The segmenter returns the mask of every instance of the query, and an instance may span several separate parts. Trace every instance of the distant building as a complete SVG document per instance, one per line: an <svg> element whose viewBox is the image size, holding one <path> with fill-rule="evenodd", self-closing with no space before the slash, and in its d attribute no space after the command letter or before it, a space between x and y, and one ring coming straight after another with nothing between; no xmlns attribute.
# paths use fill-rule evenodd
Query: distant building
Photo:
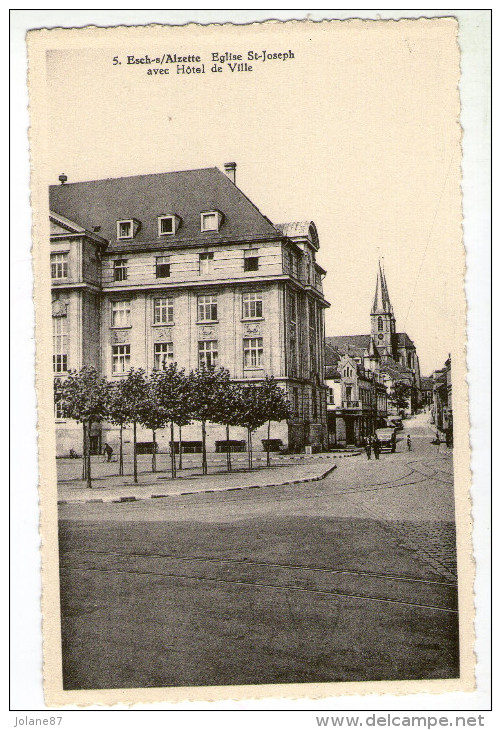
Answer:
<svg viewBox="0 0 501 730"><path fill-rule="evenodd" d="M328 415L329 442L357 443L379 426L386 424L386 416L403 412L407 414L414 413L420 404L420 377L419 360L414 343L406 333L396 332L396 322L383 269L379 263L375 294L370 315L371 334L326 337L325 381L329 388ZM373 396L370 408L357 397L352 399L360 408L351 407L351 413L346 407L351 400L347 395L371 389L366 384L371 375ZM392 405L391 400L394 389L404 385L407 394L405 407ZM356 367L356 384L345 377L346 372L355 371ZM344 362L343 358L348 358L347 370L339 363Z"/></svg>
<svg viewBox="0 0 501 730"><path fill-rule="evenodd" d="M433 377L421 377L421 389L422 405L428 408L432 406L433 400L433 386L434 384Z"/></svg>
<svg viewBox="0 0 501 730"><path fill-rule="evenodd" d="M354 355L337 356L336 352L331 352L326 357L330 364L325 367L325 381L328 387L327 416L329 439L329 447L356 445L361 445L368 436L372 435L377 427L386 425L387 407L387 394L383 379L379 372L364 367Z"/></svg>
<svg viewBox="0 0 501 730"><path fill-rule="evenodd" d="M120 379L132 368L161 369L173 361L188 372L202 365L226 367L235 381L255 384L270 374L282 385L295 410L289 423L273 424L272 438L281 439L284 446L300 451L307 443L318 449L326 443L326 387L323 381L324 357L324 310L328 305L322 293L323 270L315 261L320 242L312 220L274 226L235 184L235 162L225 165L226 174L215 168L81 182L67 184L63 175L60 185L50 187L51 231L51 253L54 377L64 377L68 370L91 364L111 381ZM81 428L55 411L58 455L67 454L72 447L81 453ZM116 443L119 431L107 423L95 427L91 437L93 452L99 451L104 442ZM183 429L183 437L195 449L200 437L197 425ZM208 431L208 446L214 448L217 440L225 438L224 429L214 425ZM159 448L168 449L168 434L160 432ZM245 440L245 434L234 428L232 438ZM256 433L256 443L267 437L264 429ZM138 439L147 442L152 436L141 432Z"/></svg>
<svg viewBox="0 0 501 730"><path fill-rule="evenodd" d="M451 365L451 359L449 355L442 369L434 371L431 377L433 381L433 399L431 409L432 422L440 432L444 435L448 444L452 446L453 438L453 419L452 396Z"/></svg>

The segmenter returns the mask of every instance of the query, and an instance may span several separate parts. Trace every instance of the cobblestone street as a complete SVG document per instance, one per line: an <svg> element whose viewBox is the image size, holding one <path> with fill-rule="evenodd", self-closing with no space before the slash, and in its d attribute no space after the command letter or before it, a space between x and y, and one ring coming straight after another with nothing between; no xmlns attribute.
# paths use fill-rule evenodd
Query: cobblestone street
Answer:
<svg viewBox="0 0 501 730"><path fill-rule="evenodd" d="M456 677L459 669L452 450L432 445L433 434L426 413L406 421L394 454L383 453L379 461L361 455L337 460L337 468L318 481L212 492L205 490L127 503L60 504L60 548L65 687L69 688L371 680ZM413 448L408 452L405 439L410 434Z"/></svg>

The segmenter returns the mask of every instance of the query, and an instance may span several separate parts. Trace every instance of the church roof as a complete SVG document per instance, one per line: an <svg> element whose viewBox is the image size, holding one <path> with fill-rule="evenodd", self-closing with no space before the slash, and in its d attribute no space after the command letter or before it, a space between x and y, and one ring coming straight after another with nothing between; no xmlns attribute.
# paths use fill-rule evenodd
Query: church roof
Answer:
<svg viewBox="0 0 501 730"><path fill-rule="evenodd" d="M413 342L406 333L396 333L397 342L397 346L402 347L407 347L414 348L415 346Z"/></svg>
<svg viewBox="0 0 501 730"><path fill-rule="evenodd" d="M367 353L372 357L380 358L381 354L374 342L371 334L363 335L329 336L325 338L326 351L325 354L327 364L336 364L342 355L348 355L357 358L363 358Z"/></svg>
<svg viewBox="0 0 501 730"><path fill-rule="evenodd" d="M395 361L385 361L381 363L379 368L381 372L386 373L394 380L409 380L413 383L414 375L411 369Z"/></svg>
<svg viewBox="0 0 501 730"><path fill-rule="evenodd" d="M386 313L393 314L393 309L391 304L386 281L384 272L381 266L381 262L379 262L375 293L372 310L372 314L381 313Z"/></svg>
<svg viewBox="0 0 501 730"><path fill-rule="evenodd" d="M348 335L344 336L334 336L326 337L326 341L330 346L348 354L348 349L362 349L364 350L368 348L371 340L371 335Z"/></svg>

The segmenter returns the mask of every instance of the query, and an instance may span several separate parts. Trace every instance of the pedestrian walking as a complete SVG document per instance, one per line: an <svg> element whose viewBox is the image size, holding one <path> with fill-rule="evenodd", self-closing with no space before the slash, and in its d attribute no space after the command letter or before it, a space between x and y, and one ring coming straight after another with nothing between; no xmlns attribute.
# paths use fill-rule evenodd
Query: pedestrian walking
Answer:
<svg viewBox="0 0 501 730"><path fill-rule="evenodd" d="M376 460L379 460L380 449L380 445L379 438L375 437L372 442L372 447L374 452L374 456Z"/></svg>
<svg viewBox="0 0 501 730"><path fill-rule="evenodd" d="M103 452L108 462L111 462L112 458L113 450L111 446L107 443L105 443L104 447Z"/></svg>
<svg viewBox="0 0 501 730"><path fill-rule="evenodd" d="M365 448L368 460L372 459L371 458L371 453L372 449L371 438L370 436L366 438Z"/></svg>
<svg viewBox="0 0 501 730"><path fill-rule="evenodd" d="M411 451L412 446L411 445L411 437L409 433L407 436L407 445L408 451Z"/></svg>

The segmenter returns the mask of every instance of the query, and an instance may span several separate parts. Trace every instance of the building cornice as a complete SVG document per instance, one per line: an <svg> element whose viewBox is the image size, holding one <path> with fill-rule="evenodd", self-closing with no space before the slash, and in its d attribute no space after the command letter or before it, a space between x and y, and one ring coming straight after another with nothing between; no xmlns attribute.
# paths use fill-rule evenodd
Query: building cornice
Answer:
<svg viewBox="0 0 501 730"><path fill-rule="evenodd" d="M102 287L103 293L149 290L153 291L158 290L191 288L202 289L206 289L212 287L230 286L239 285L252 286L257 284L279 282L292 282L299 290L310 293L315 295L325 307L330 307L330 303L325 300L322 293L317 291L314 287L304 285L287 275L269 275L271 276L245 277L235 277L222 279L200 280L185 280L177 282L176 281L132 284L106 285Z"/></svg>
<svg viewBox="0 0 501 730"><path fill-rule="evenodd" d="M93 291L97 293L102 293L102 286L92 284L84 282L75 282L73 283L66 283L60 284L52 283L51 287L52 291L60 291L80 289L87 289Z"/></svg>
<svg viewBox="0 0 501 730"><path fill-rule="evenodd" d="M220 236L211 238L209 233L206 239L195 238L164 241L155 241L136 243L133 245L112 243L106 252L107 255L127 253L138 253L173 250L188 248L204 248L208 246L219 246L229 244L235 245L242 244L258 243L263 244L268 242L272 243L276 243L284 240L282 236L277 233L277 237L266 234L261 235L241 236L237 238Z"/></svg>

